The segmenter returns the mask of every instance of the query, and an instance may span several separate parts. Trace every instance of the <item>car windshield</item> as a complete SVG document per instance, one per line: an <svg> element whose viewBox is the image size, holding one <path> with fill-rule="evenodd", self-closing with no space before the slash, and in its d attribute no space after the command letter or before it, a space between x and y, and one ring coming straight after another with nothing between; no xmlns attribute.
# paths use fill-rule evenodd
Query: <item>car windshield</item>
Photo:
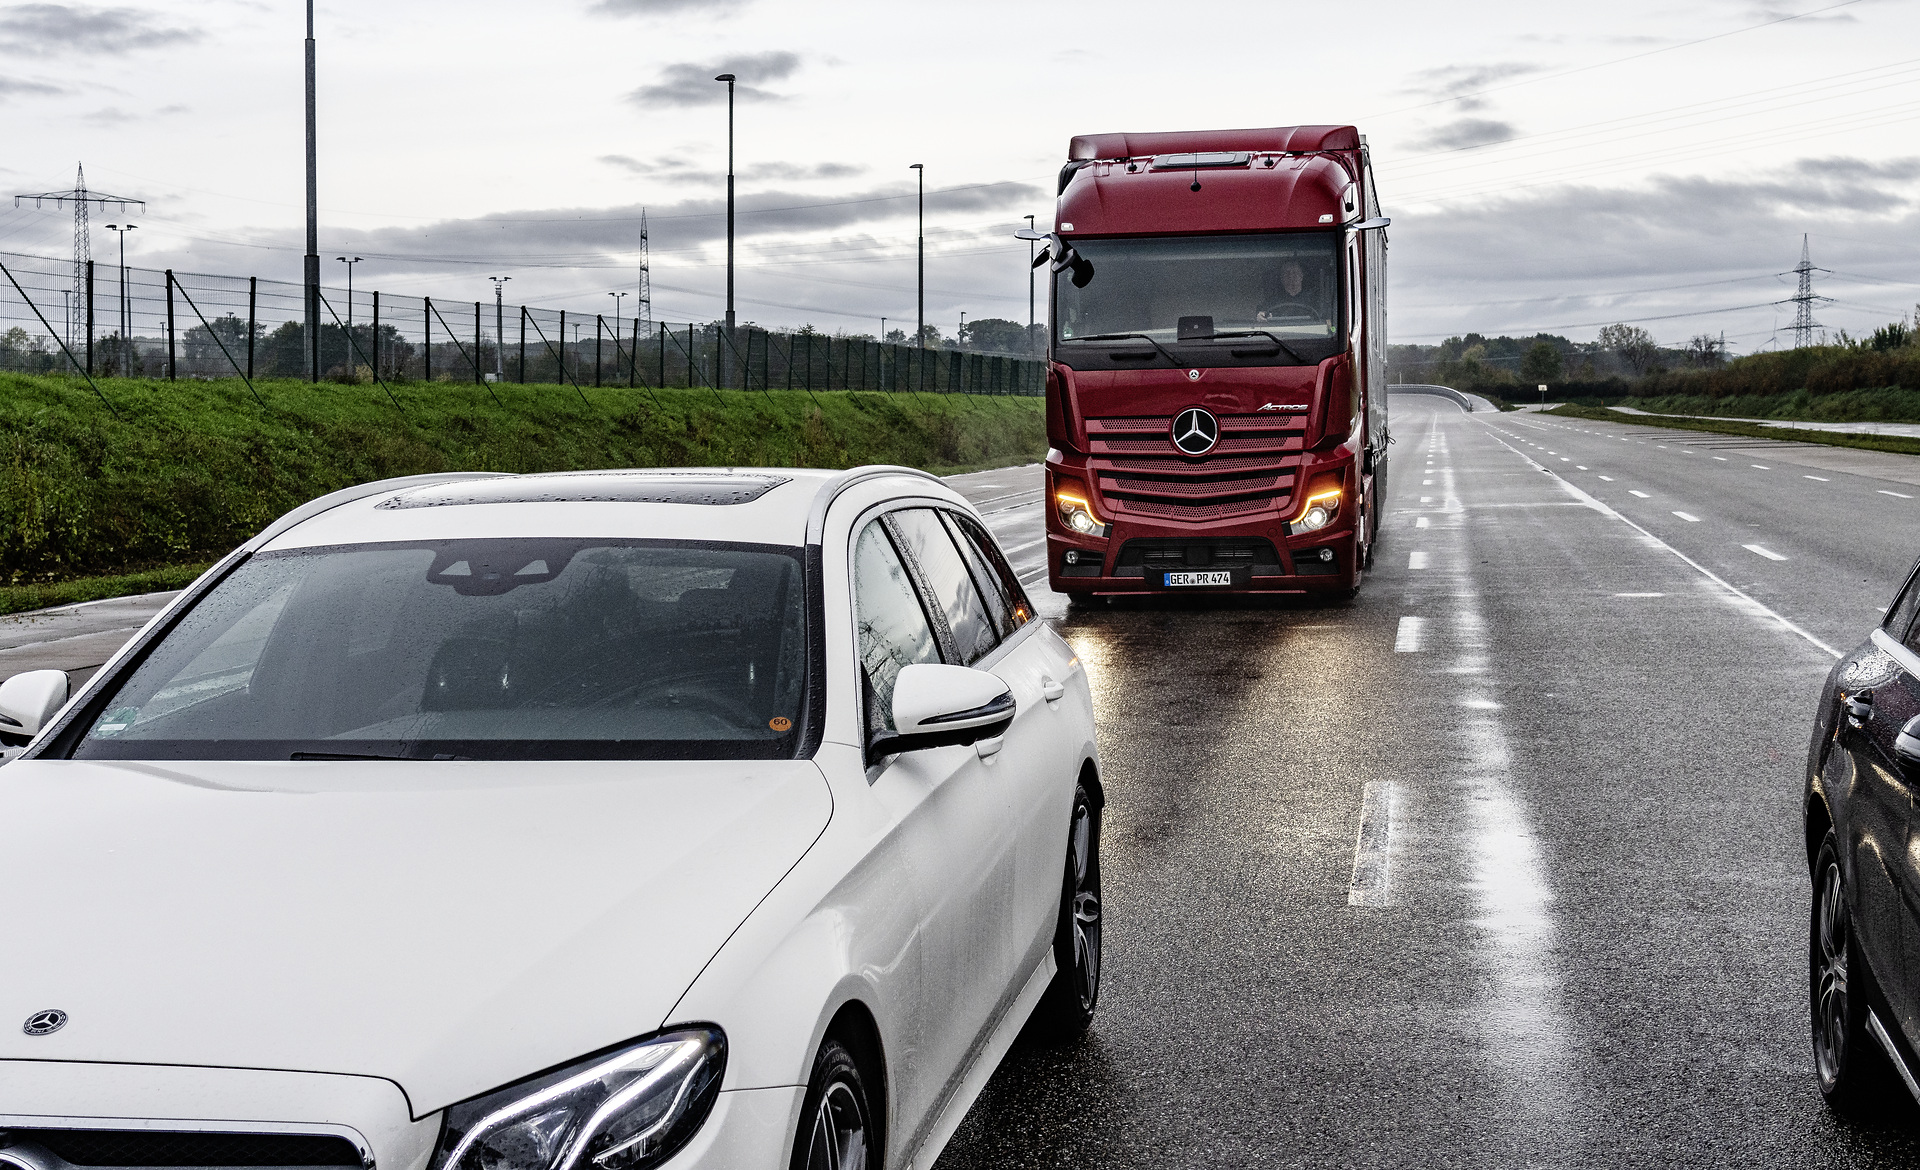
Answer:
<svg viewBox="0 0 1920 1170"><path fill-rule="evenodd" d="M1207 328L1214 332L1265 331L1284 341L1332 339L1339 334L1337 234L1327 232L1075 241L1071 243L1094 270L1084 288L1077 288L1064 272L1055 282L1060 341L1120 334L1143 335L1164 343L1180 339L1182 318L1209 318Z"/></svg>
<svg viewBox="0 0 1920 1170"><path fill-rule="evenodd" d="M791 757L800 734L807 659L803 568L798 548L701 542L502 539L359 545L259 554L239 566L195 605L106 699L72 754L79 759L269 759L384 757L423 759L653 758L707 759Z"/></svg>

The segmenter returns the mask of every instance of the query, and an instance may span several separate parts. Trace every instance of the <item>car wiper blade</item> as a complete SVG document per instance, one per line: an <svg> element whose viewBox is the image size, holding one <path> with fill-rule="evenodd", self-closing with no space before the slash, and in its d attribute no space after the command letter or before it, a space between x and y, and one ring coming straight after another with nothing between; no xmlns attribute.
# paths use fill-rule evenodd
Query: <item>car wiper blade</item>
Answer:
<svg viewBox="0 0 1920 1170"><path fill-rule="evenodd" d="M427 761L471 759L472 758L453 755L436 755L428 757L369 753L341 753L296 751L290 754L289 759L295 761L363 761L370 760L418 762Z"/></svg>
<svg viewBox="0 0 1920 1170"><path fill-rule="evenodd" d="M1152 337L1143 333L1111 333L1060 339L1065 342L1119 340L1136 339L1145 340L1176 366L1182 364L1173 354Z"/></svg>
<svg viewBox="0 0 1920 1170"><path fill-rule="evenodd" d="M1266 330L1260 329L1214 332L1213 338L1225 338L1263 336L1270 340L1297 362L1307 364L1306 359L1277 336Z"/></svg>

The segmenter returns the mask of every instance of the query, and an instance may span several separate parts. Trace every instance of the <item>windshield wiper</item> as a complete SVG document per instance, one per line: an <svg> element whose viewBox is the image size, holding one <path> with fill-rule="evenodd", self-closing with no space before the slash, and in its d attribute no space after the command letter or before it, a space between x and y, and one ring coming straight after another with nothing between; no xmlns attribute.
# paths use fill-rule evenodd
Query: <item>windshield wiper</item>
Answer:
<svg viewBox="0 0 1920 1170"><path fill-rule="evenodd" d="M1295 361L1302 364L1307 364L1306 359L1277 336L1266 330L1261 329L1237 330L1236 331L1216 332L1211 335L1214 339L1240 337L1263 336L1272 341Z"/></svg>
<svg viewBox="0 0 1920 1170"><path fill-rule="evenodd" d="M1145 340L1171 363L1177 366L1182 364L1175 356L1151 336L1143 333L1110 333L1061 339L1068 342L1138 339Z"/></svg>
<svg viewBox="0 0 1920 1170"><path fill-rule="evenodd" d="M451 755L437 755L426 757L365 753L336 753L295 751L288 758L293 761L365 761L370 760L419 762L428 761L472 759L470 757Z"/></svg>

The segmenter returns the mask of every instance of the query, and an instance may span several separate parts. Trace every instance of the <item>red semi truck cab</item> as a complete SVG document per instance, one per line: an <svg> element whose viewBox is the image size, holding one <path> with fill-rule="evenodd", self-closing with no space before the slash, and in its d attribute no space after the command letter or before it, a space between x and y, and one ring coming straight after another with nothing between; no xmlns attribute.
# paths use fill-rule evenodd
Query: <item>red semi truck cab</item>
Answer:
<svg viewBox="0 0 1920 1170"><path fill-rule="evenodd" d="M1305 126L1227 131L1075 136L1061 176L1055 226L1045 254L1052 262L1047 418L1047 534L1050 586L1070 595L1203 591L1349 594L1359 586L1372 554L1387 466L1385 339L1385 234L1365 141L1351 126Z"/></svg>

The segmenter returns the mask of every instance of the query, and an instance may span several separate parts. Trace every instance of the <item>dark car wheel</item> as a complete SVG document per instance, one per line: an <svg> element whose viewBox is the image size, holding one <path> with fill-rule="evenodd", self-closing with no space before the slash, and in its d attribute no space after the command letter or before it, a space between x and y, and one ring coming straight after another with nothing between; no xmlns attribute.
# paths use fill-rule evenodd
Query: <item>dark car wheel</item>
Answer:
<svg viewBox="0 0 1920 1170"><path fill-rule="evenodd" d="M1883 1104L1892 1088L1894 1072L1866 1027L1872 981L1856 939L1848 895L1833 833L1829 831L1822 843L1813 871L1814 886L1809 932L1809 992L1812 1038L1819 1087L1832 1108L1847 1112Z"/></svg>
<svg viewBox="0 0 1920 1170"><path fill-rule="evenodd" d="M792 1164L794 1170L860 1170L880 1166L885 1152L874 1149L880 1131L874 1123L878 1106L868 1089L865 1077L850 1051L838 1039L829 1036L818 1052L804 1101Z"/></svg>
<svg viewBox="0 0 1920 1170"><path fill-rule="evenodd" d="M1103 921L1099 865L1100 813L1084 785L1076 785L1062 887L1062 897L1054 944L1056 975L1034 1013L1034 1020L1047 1032L1060 1037L1075 1036L1090 1026L1097 1007L1101 973Z"/></svg>

